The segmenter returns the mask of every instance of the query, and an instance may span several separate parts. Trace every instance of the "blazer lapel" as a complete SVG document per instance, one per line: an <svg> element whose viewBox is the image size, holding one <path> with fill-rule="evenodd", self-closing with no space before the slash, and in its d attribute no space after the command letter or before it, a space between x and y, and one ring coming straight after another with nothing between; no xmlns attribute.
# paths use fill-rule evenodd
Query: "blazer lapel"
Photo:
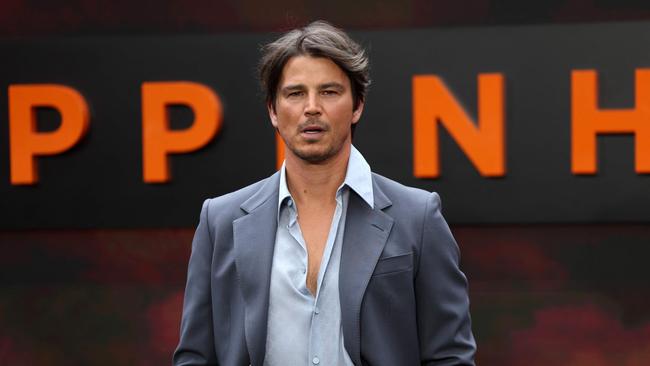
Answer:
<svg viewBox="0 0 650 366"><path fill-rule="evenodd" d="M345 346L351 358L356 365L361 365L360 346L360 309L365 291L376 264L383 250L394 222L392 218L386 214L382 210L392 204L379 188L373 178L373 189L375 201L375 209L370 208L362 198L352 191L349 197L341 257L339 277L339 290L342 324Z"/></svg>
<svg viewBox="0 0 650 366"><path fill-rule="evenodd" d="M267 329L270 279L277 224L279 172L268 179L264 186L255 194L240 206L248 214L233 221L233 233L237 272L239 274L240 286L243 297L245 310L245 336L251 363L253 365L262 365L264 359Z"/></svg>

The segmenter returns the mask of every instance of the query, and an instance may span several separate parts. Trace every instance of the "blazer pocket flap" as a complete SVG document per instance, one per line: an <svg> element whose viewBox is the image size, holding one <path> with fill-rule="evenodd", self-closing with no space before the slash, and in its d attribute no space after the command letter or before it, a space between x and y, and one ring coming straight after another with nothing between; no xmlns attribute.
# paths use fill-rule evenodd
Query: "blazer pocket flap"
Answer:
<svg viewBox="0 0 650 366"><path fill-rule="evenodd" d="M372 276L394 272L399 272L409 270L413 267L413 253L409 253L385 258L380 258L377 263L374 271Z"/></svg>

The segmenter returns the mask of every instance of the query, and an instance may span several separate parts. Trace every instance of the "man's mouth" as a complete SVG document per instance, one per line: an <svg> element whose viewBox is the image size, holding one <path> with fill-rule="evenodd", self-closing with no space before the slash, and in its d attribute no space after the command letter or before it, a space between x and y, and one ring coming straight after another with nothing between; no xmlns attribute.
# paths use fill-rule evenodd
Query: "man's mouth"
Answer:
<svg viewBox="0 0 650 366"><path fill-rule="evenodd" d="M327 126L324 124L320 122L316 121L317 122L309 122L305 124L306 125L300 127L300 133L305 135L314 136L318 135L327 131Z"/></svg>
<svg viewBox="0 0 650 366"><path fill-rule="evenodd" d="M316 126L309 126L311 127L307 127L302 130L303 133L312 134L314 134L319 133L324 131L325 130L320 127Z"/></svg>

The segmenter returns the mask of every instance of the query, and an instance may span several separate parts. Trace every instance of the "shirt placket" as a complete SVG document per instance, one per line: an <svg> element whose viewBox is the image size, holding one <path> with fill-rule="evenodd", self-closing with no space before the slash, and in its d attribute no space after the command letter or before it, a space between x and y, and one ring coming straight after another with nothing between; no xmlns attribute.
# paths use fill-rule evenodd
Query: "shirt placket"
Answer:
<svg viewBox="0 0 650 366"><path fill-rule="evenodd" d="M300 282L296 284L300 292L304 295L308 295L309 291L306 285L306 278L308 266L308 257L306 245L302 236L297 219L298 219L297 212L295 205L292 199L290 199L286 202L289 209L289 222L287 228L290 234L295 241L301 248L302 252L301 253L299 266L298 270L302 275ZM308 301L313 302L310 295ZM313 304L309 305L313 307Z"/></svg>
<svg viewBox="0 0 650 366"><path fill-rule="evenodd" d="M336 197L337 205L333 217L328 234L327 243L319 271L319 276L312 314L312 320L310 330L309 349L310 361L309 366L320 365L323 361L323 357L331 357L334 355L324 355L323 346L327 340L323 339L324 335L323 325L326 320L322 313L321 300L324 291L328 291L328 285L326 282L326 277L335 241L342 210L342 205L341 190L338 190Z"/></svg>

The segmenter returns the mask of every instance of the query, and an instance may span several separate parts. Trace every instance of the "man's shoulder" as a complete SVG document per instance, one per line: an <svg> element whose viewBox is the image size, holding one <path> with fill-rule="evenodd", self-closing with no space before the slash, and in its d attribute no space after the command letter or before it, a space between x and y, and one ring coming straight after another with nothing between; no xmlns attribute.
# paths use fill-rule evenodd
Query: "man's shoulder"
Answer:
<svg viewBox="0 0 650 366"><path fill-rule="evenodd" d="M372 173L374 184L378 186L385 195L391 200L395 199L419 202L425 202L432 195L437 195L437 193L433 193L419 188L408 186L374 172Z"/></svg>
<svg viewBox="0 0 650 366"><path fill-rule="evenodd" d="M239 211L241 206L248 200L262 189L275 178L275 174L274 174L235 191L211 198L207 199L205 205L207 205L209 210L219 209L221 211Z"/></svg>
<svg viewBox="0 0 650 366"><path fill-rule="evenodd" d="M424 217L428 212L441 210L441 203L439 195L435 192L430 192L426 190L414 187L408 186L373 172L373 178L374 184L387 199L391 204L389 210L397 217L409 221L416 217Z"/></svg>

